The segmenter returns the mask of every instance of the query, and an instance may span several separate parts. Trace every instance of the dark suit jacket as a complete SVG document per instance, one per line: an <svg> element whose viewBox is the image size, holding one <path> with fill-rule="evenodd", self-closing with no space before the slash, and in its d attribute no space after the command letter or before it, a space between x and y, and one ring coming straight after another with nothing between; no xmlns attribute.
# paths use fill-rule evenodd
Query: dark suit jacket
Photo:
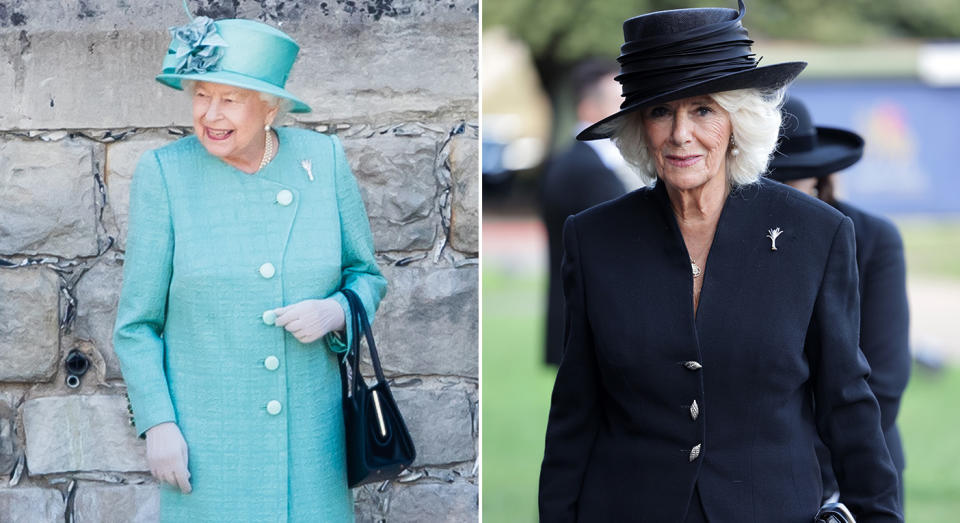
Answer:
<svg viewBox="0 0 960 523"><path fill-rule="evenodd" d="M615 173L607 168L595 151L586 143L577 141L562 153L552 159L541 181L541 214L547 230L549 246L549 284L545 344L546 363L559 364L563 349L563 299L560 266L562 255L562 240L563 224L567 217L598 204L623 195L627 190Z"/></svg>
<svg viewBox="0 0 960 523"><path fill-rule="evenodd" d="M901 474L905 466L903 448L896 420L902 396L910 376L911 358L908 339L909 321L904 254L902 240L895 226L887 220L867 213L845 202L836 202L835 207L853 221L856 237L856 256L858 267L861 303L860 346L871 368L871 373L868 382L879 403L881 415L881 424L889 452L896 468ZM829 453L824 451L821 462L824 472L824 483L829 488L836 489L836 481L828 465Z"/></svg>
<svg viewBox="0 0 960 523"><path fill-rule="evenodd" d="M693 316L691 265L664 188L642 189L569 218L564 231L565 351L553 392L540 485L540 515L543 522L572 521L683 522L695 485L699 490L708 519L719 522L810 523L821 502L822 487L815 445L820 436L833 452L833 463L845 501L860 522L902 521L897 506L897 478L881 433L879 409L867 383L868 365L858 347L859 306L852 222L830 206L778 183L766 179L732 193L723 209L705 271L698 312ZM783 231L773 252L767 233L778 226Z"/></svg>

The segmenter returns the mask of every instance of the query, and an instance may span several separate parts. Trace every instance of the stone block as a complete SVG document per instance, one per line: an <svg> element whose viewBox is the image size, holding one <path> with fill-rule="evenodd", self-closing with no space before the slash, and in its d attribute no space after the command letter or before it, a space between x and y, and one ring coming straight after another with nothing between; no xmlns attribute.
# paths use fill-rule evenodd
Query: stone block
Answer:
<svg viewBox="0 0 960 523"><path fill-rule="evenodd" d="M476 17L464 17L445 24L417 23L390 20L377 24L324 24L320 30L309 30L302 24L294 36L303 46L299 62L294 66L288 88L313 107L313 113L295 116L301 121L348 122L395 122L428 120L475 119L478 111L478 34Z"/></svg>
<svg viewBox="0 0 960 523"><path fill-rule="evenodd" d="M115 486L109 486L84 482L79 485L76 491L74 502L74 522L81 523L117 522L132 523L153 523L159 519L159 487L155 484Z"/></svg>
<svg viewBox="0 0 960 523"><path fill-rule="evenodd" d="M477 485L464 480L458 480L451 483L431 482L423 481L408 485L391 483L388 490L382 493L366 487L357 492L357 521L361 523L371 523L383 521L394 523L433 522L469 523L478 521L479 499L479 490Z"/></svg>
<svg viewBox="0 0 960 523"><path fill-rule="evenodd" d="M438 184L435 174L435 165L437 154L437 140L430 136L397 136L391 133L378 133L366 138L344 138L344 145L348 159L359 184L371 225L376 251L426 250L432 246L436 236L440 216L437 203Z"/></svg>
<svg viewBox="0 0 960 523"><path fill-rule="evenodd" d="M26 30L18 34L0 34L0 46L12 59L17 78L12 104L4 104L0 110L0 129L72 129L139 127L164 127L175 124L190 124L190 103L188 97L155 81L154 76L159 73L159 66L171 38L164 25L156 25L150 30L116 30L112 29L79 31L69 24L67 29Z"/></svg>
<svg viewBox="0 0 960 523"><path fill-rule="evenodd" d="M58 276L51 270L41 266L30 266L14 269L0 269L0 347L0 381L28 382L33 381L47 381L55 375L59 352L59 304L60 284Z"/></svg>
<svg viewBox="0 0 960 523"><path fill-rule="evenodd" d="M474 119L477 113L478 43L478 3L474 0L416 1L296 2L264 2L260 0L213 1L192 2L194 13L219 18L241 17L262 20L289 33L302 47L287 87L313 107L314 112L301 117L308 122L403 121L439 117ZM122 9L107 0L89 0L82 2L18 2L19 25L0 28L0 62L9 62L16 74L0 76L0 94L9 94L10 103L0 104L0 129L155 127L190 124L186 99L153 80L171 38L165 28L187 22L178 2L125 2Z"/></svg>
<svg viewBox="0 0 960 523"><path fill-rule="evenodd" d="M66 503L62 495L58 490L33 487L22 487L18 488L0 488L0 521L7 523L60 523L64 522Z"/></svg>
<svg viewBox="0 0 960 523"><path fill-rule="evenodd" d="M78 281L74 290L77 306L77 312L73 327L77 337L92 341L95 347L102 357L106 366L105 375L107 379L121 378L119 362L113 350L112 334L122 281L122 265L112 256L102 256Z"/></svg>
<svg viewBox="0 0 960 523"><path fill-rule="evenodd" d="M0 476L9 474L13 469L19 457L20 450L16 434L16 419L17 413L14 407L5 396L0 396Z"/></svg>
<svg viewBox="0 0 960 523"><path fill-rule="evenodd" d="M452 138L448 145L449 149L447 160L451 175L451 206L450 229L450 245L456 250L471 254L479 253L479 195L478 172L479 162L478 139L460 134Z"/></svg>
<svg viewBox="0 0 960 523"><path fill-rule="evenodd" d="M107 147L106 180L109 211L115 221L116 228L118 232L117 245L120 250L125 250L125 244L129 210L129 194L130 186L135 169L140 158L144 152L161 147L171 142L173 138L162 138L155 136L136 136L111 144Z"/></svg>
<svg viewBox="0 0 960 523"><path fill-rule="evenodd" d="M97 239L97 211L95 201L98 186L94 176L96 148L100 146L88 141L67 139L54 142L7 140L0 139L0 254L46 254L68 258L96 255L98 250Z"/></svg>
<svg viewBox="0 0 960 523"><path fill-rule="evenodd" d="M470 396L473 385L447 380L427 380L397 381L391 389L395 399L413 439L417 450L417 456L414 466L439 465L473 460L477 457L473 426L473 418L474 406Z"/></svg>
<svg viewBox="0 0 960 523"><path fill-rule="evenodd" d="M26 440L27 467L31 475L58 473L73 471L111 471L124 472L145 471L149 469L145 457L145 446L137 437L136 430L130 425L126 399L122 396L95 395L91 396L57 396L37 398L26 401L23 407L23 421Z"/></svg>
<svg viewBox="0 0 960 523"><path fill-rule="evenodd" d="M437 267L391 266L381 267L388 282L388 292L376 316L374 329L376 333L383 365L389 374L433 374L478 377L478 266L471 265L459 268Z"/></svg>

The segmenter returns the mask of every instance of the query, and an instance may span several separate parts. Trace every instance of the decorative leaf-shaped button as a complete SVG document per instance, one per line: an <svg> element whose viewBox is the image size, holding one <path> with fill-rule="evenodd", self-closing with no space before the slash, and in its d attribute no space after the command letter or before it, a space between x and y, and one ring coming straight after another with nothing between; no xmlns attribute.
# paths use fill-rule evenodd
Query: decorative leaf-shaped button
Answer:
<svg viewBox="0 0 960 523"><path fill-rule="evenodd" d="M701 450L701 444L698 444L692 448L689 454L689 462L693 462L695 460L700 456Z"/></svg>
<svg viewBox="0 0 960 523"><path fill-rule="evenodd" d="M687 361L683 363L684 367L689 370L694 371L698 370L702 368L702 366L699 362L695 361Z"/></svg>
<svg viewBox="0 0 960 523"><path fill-rule="evenodd" d="M690 413L691 417L694 421L698 418L700 411L698 404L696 400L694 400L692 404L690 406Z"/></svg>

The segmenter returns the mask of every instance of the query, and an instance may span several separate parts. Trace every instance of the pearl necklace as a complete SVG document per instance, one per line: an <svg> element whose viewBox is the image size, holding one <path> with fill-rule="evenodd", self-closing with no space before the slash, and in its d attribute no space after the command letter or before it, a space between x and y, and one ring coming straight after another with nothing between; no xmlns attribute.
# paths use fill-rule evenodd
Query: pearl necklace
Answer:
<svg viewBox="0 0 960 523"><path fill-rule="evenodd" d="M258 171L264 168L272 159L274 155L274 150L273 141L271 136L272 132L268 129L265 134L265 151L262 159L258 168Z"/></svg>

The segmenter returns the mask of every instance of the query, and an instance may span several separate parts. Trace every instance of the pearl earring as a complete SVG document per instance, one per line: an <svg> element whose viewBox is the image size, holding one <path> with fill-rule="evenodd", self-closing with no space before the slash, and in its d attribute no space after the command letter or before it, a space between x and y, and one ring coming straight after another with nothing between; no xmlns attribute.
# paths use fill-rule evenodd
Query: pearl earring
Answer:
<svg viewBox="0 0 960 523"><path fill-rule="evenodd" d="M264 131L270 132L270 125L268 124L267 123L264 127Z"/></svg>
<svg viewBox="0 0 960 523"><path fill-rule="evenodd" d="M740 151L736 144L732 135L731 134L730 145L730 154L735 157L739 155Z"/></svg>

